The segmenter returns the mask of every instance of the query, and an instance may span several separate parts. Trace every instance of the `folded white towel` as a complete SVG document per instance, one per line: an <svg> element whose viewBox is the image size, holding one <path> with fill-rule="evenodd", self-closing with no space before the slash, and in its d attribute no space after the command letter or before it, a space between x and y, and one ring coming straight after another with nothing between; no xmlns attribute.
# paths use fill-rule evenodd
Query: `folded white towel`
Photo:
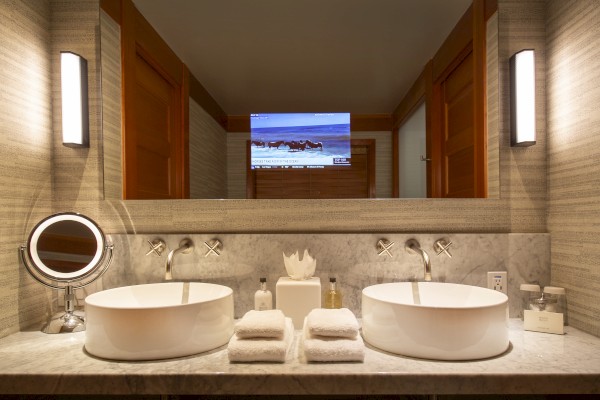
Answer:
<svg viewBox="0 0 600 400"><path fill-rule="evenodd" d="M309 362L363 362L365 354L363 338L359 334L354 338L337 338L322 336L317 337L313 336L309 333L308 325L306 319L303 332L303 341L302 345L304 350L305 359Z"/></svg>
<svg viewBox="0 0 600 400"><path fill-rule="evenodd" d="M283 337L285 328L285 316L281 310L270 310L258 311L252 310L247 312L235 326L235 332L238 338L242 339L251 338L275 338L280 339Z"/></svg>
<svg viewBox="0 0 600 400"><path fill-rule="evenodd" d="M354 314L348 308L334 309L313 309L307 316L307 321L309 333L314 336L322 336L344 338L355 338L358 334L359 328L359 324Z"/></svg>
<svg viewBox="0 0 600 400"><path fill-rule="evenodd" d="M293 323L291 318L285 318L285 326L283 339L267 338L241 339L233 335L228 345L228 357L230 362L285 362L289 350L293 341L294 333Z"/></svg>

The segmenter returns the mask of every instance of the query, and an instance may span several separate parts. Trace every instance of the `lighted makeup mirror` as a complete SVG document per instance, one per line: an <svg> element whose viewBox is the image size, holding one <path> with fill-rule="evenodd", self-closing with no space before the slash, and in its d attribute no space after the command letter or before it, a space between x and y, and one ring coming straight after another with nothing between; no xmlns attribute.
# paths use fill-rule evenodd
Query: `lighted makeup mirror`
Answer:
<svg viewBox="0 0 600 400"><path fill-rule="evenodd" d="M64 313L52 316L42 331L48 333L78 332L85 329L84 316L75 310L75 300L74 290L85 287L100 277L106 271L112 260L113 246L96 223L88 217L74 213L60 213L48 217L39 222L32 231L26 244L20 247L20 255L23 263L27 270L33 278L43 285L50 288L64 291L64 299L65 309Z"/></svg>

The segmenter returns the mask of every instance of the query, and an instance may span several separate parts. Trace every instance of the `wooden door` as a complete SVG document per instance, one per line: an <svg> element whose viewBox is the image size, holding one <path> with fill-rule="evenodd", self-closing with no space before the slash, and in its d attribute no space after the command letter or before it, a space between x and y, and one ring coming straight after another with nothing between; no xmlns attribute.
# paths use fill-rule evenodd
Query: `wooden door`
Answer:
<svg viewBox="0 0 600 400"><path fill-rule="evenodd" d="M433 130L432 145L432 169L437 172L436 177L437 181L435 197L471 198L476 197L485 197L486 191L485 180L480 179L485 175L479 171L486 171L486 148L480 144L484 142L485 131L477 127L476 115L474 77L474 60L472 51L468 51L453 67L448 74L434 85L435 104L438 108L438 122L440 126Z"/></svg>
<svg viewBox="0 0 600 400"><path fill-rule="evenodd" d="M178 90L139 55L137 55L135 70L135 91L133 95L133 120L130 125L132 129L127 132L125 152L126 165L125 169L127 173L125 178L127 199L169 199L180 198L177 176L180 146L177 139L181 126L178 112L180 108Z"/></svg>
<svg viewBox="0 0 600 400"><path fill-rule="evenodd" d="M188 192L185 182L190 168L185 164L187 148L185 141L184 122L186 116L183 110L183 65L180 61L130 2L124 2L122 23L123 65L123 117L124 121L123 150L124 199L176 199L185 198Z"/></svg>
<svg viewBox="0 0 600 400"><path fill-rule="evenodd" d="M319 199L352 198L375 198L375 140L351 140L351 166L331 167L323 169L265 169L249 170L250 151L247 152L247 167L249 172L247 176L247 197L261 199Z"/></svg>

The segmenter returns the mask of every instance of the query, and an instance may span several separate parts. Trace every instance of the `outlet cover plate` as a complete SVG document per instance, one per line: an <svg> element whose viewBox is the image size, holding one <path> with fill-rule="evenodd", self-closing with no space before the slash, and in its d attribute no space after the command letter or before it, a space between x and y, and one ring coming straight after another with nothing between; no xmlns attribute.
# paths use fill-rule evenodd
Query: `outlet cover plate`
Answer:
<svg viewBox="0 0 600 400"><path fill-rule="evenodd" d="M507 287L508 283L507 278L507 271L491 271L487 273L487 287L490 289L499 291L505 294L508 294Z"/></svg>

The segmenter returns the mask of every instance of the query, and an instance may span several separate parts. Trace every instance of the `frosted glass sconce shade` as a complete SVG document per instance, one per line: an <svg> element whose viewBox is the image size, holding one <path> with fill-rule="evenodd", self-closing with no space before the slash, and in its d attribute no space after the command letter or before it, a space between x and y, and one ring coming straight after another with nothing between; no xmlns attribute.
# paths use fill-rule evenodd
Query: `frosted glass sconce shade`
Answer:
<svg viewBox="0 0 600 400"><path fill-rule="evenodd" d="M523 50L513 55L510 59L511 85L511 146L519 146L521 147L534 145L536 141L535 110L535 59L534 50Z"/></svg>
<svg viewBox="0 0 600 400"><path fill-rule="evenodd" d="M89 125L88 102L87 62L83 57L71 52L61 52L61 87L62 109L62 125L63 145L70 147L89 147Z"/></svg>

